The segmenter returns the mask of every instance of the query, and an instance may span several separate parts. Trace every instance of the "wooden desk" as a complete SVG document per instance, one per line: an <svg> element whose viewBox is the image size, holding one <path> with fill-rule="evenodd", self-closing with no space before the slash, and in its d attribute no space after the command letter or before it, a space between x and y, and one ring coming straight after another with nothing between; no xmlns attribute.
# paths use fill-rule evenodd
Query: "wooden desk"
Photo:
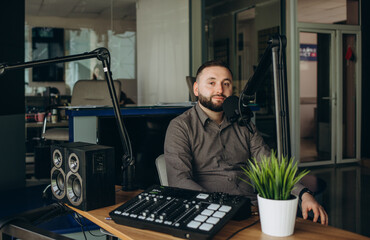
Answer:
<svg viewBox="0 0 370 240"><path fill-rule="evenodd" d="M148 230L139 229L117 224L113 220L109 220L109 212L120 206L122 204L140 193L141 191L126 192L120 191L116 193L116 201L118 204L111 206L86 212L69 206L73 210L121 239L149 239L154 240L181 239L170 235ZM258 223L240 232L233 237L232 240L243 239L305 239L309 240L316 239L331 239L335 240L346 239L369 239L367 237L354 233L329 226L324 226L320 224L300 218L298 218L296 222L294 234L291 236L283 238L269 236L262 233L260 223ZM227 238L235 232L242 228L251 224L258 220L258 216L252 216L252 217L242 221L231 221L212 239L217 239L222 240Z"/></svg>

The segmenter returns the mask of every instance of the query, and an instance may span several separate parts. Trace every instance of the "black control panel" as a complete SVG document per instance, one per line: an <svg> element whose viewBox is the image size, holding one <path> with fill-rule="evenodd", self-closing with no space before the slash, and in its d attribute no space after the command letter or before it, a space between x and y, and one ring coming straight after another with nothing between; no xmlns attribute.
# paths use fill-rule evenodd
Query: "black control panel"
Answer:
<svg viewBox="0 0 370 240"><path fill-rule="evenodd" d="M231 219L240 220L248 218L251 214L250 206L250 199L245 197L231 195L223 193L209 193L156 185L149 188L121 206L109 213L111 217L116 223L138 228L152 230L169 234L177 237L189 239L209 239L214 235Z"/></svg>

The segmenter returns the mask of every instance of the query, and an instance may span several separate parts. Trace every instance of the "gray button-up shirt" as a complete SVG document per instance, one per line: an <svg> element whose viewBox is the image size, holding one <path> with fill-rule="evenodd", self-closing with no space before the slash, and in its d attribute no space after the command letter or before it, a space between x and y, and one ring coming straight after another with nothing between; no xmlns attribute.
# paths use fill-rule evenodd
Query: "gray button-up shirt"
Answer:
<svg viewBox="0 0 370 240"><path fill-rule="evenodd" d="M263 155L270 155L270 150L261 137L253 124L254 134L250 133L246 127L240 126L236 123L231 123L224 117L221 125L211 120L198 104L170 122L166 135L164 151L166 163L168 181L170 186L209 192L223 192L235 195L244 195L254 200L257 198L253 188L248 184L239 179L245 177L240 166L246 166L248 159L255 158L259 159ZM296 187L294 195L299 193L303 186Z"/></svg>

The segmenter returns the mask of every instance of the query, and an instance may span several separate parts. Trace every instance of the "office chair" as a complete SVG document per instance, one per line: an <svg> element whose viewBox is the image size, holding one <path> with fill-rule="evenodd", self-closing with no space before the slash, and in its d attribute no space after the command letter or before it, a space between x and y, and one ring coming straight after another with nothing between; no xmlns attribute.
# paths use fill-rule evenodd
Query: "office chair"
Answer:
<svg viewBox="0 0 370 240"><path fill-rule="evenodd" d="M192 102L196 102L197 101L197 97L195 95L193 90L193 86L196 80L196 78L195 77L187 76L186 77L186 81L189 91L190 99Z"/></svg>
<svg viewBox="0 0 370 240"><path fill-rule="evenodd" d="M112 106L112 102L111 98L106 81L100 80L80 80L75 83L73 88L71 100L71 106L84 106L88 105L95 106ZM47 122L45 117L42 132L42 140L69 141L69 128L56 128L46 129ZM120 99L121 89L121 84L119 80L114 80L114 84L116 92L117 98Z"/></svg>
<svg viewBox="0 0 370 240"><path fill-rule="evenodd" d="M168 186L168 182L166 168L166 164L164 156L164 154L163 154L159 156L158 156L155 161L156 166L160 182L161 185L164 186Z"/></svg>

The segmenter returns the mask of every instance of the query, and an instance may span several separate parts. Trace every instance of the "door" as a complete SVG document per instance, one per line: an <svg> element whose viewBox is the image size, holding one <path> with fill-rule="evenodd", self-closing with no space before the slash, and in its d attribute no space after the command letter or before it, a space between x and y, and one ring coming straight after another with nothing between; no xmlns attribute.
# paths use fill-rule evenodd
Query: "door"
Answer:
<svg viewBox="0 0 370 240"><path fill-rule="evenodd" d="M359 122L359 73L359 57L357 53L359 34L355 32L353 33L336 29L317 29L301 28L299 31L300 54L299 71L299 95L300 149L300 166L308 166L329 164L358 161L359 157L359 140L358 136Z"/></svg>

